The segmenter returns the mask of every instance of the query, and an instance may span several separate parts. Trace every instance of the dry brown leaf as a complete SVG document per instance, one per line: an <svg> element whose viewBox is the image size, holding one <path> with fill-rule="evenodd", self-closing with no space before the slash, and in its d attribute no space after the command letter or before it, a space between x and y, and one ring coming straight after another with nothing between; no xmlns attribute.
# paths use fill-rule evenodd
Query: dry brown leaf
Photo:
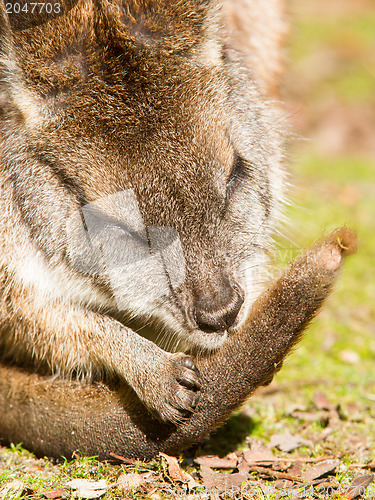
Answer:
<svg viewBox="0 0 375 500"><path fill-rule="evenodd" d="M270 449L260 441L253 439L249 444L250 450L244 450L243 455L245 460L249 466L254 465L265 465L263 466L271 465L275 463L275 458Z"/></svg>
<svg viewBox="0 0 375 500"><path fill-rule="evenodd" d="M168 463L168 471L171 478L177 481L187 482L189 489L196 487L201 485L196 482L192 476L186 472L182 470L176 458L165 454L161 452L159 454L164 458L165 458Z"/></svg>
<svg viewBox="0 0 375 500"><path fill-rule="evenodd" d="M127 464L131 465L135 465L137 462L137 460L124 457L115 453L111 452L110 451L110 455L118 460L119 460Z"/></svg>
<svg viewBox="0 0 375 500"><path fill-rule="evenodd" d="M344 496L349 500L351 500L360 496L363 497L366 489L371 482L375 479L373 474L364 474L366 475L361 475L354 478L348 490Z"/></svg>
<svg viewBox="0 0 375 500"><path fill-rule="evenodd" d="M301 476L302 471L304 463L300 459L293 463L293 465L289 468L288 469L288 473L290 474L298 477Z"/></svg>
<svg viewBox="0 0 375 500"><path fill-rule="evenodd" d="M200 465L204 465L208 466L212 468L227 469L236 468L238 461L236 456L236 459L230 458L220 458L214 455L207 455L205 456L201 456L194 459L194 463L195 462Z"/></svg>
<svg viewBox="0 0 375 500"><path fill-rule="evenodd" d="M45 472L45 468L38 465L34 465L30 467L29 472L33 473L36 472L40 472L44 473Z"/></svg>
<svg viewBox="0 0 375 500"><path fill-rule="evenodd" d="M285 452L289 452L303 445L307 444L305 440L301 436L297 435L293 435L288 432L282 434L275 434L271 436L270 443L271 447L276 447Z"/></svg>
<svg viewBox="0 0 375 500"><path fill-rule="evenodd" d="M239 487L247 478L247 469L238 473L230 474L225 474L216 472L212 470L209 466L205 465L201 465L200 472L204 485L208 489L216 488L220 491L226 490Z"/></svg>
<svg viewBox="0 0 375 500"><path fill-rule="evenodd" d="M285 489L283 490L289 489L293 486L294 482L286 479L278 479L273 483L272 483L275 488L278 489Z"/></svg>
<svg viewBox="0 0 375 500"><path fill-rule="evenodd" d="M334 472L337 467L339 466L340 462L339 460L327 460L320 463L303 472L300 476L306 481L311 481L315 479L319 478L331 472Z"/></svg>
<svg viewBox="0 0 375 500"><path fill-rule="evenodd" d="M289 480L295 482L302 482L302 479L300 477L292 475L292 474L263 467L257 466L251 466L249 470L252 472L257 472L261 474L266 476L271 477L278 479L284 479Z"/></svg>
<svg viewBox="0 0 375 500"><path fill-rule="evenodd" d="M165 454L161 452L159 454L167 461L168 465L168 470L169 474L172 479L180 481L184 481L184 473L181 468L176 458Z"/></svg>
<svg viewBox="0 0 375 500"><path fill-rule="evenodd" d="M68 498L67 492L65 490L59 489L57 490L51 491L43 493L43 496L48 499L59 500L60 500Z"/></svg>

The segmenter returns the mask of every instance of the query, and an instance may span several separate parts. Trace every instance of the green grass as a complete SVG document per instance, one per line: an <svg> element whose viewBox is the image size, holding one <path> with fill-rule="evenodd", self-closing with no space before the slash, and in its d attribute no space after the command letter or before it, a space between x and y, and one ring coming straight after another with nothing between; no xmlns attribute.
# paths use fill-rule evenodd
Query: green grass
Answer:
<svg viewBox="0 0 375 500"><path fill-rule="evenodd" d="M299 423L286 418L287 408L290 400L309 408L316 390L322 390L332 403L340 406L345 410L350 405L356 405L360 421L344 423L332 435L332 452L336 455L347 454L350 463L359 458L349 444L351 436L358 436L374 449L375 443L375 379L374 375L375 355L375 235L373 229L375 218L375 165L373 161L360 155L355 157L341 156L330 158L322 157L309 146L300 151L300 160L296 168L302 185L296 194L296 203L290 207L289 216L293 222L295 237L299 242L312 241L324 230L329 230L342 225L353 227L359 233L359 249L357 254L348 260L331 298L317 318L309 328L299 347L289 358L276 378L276 383L287 388L277 402L281 410L275 423L271 421L271 433L276 422L282 422L282 426L294 432L299 429ZM348 350L358 355L358 362L349 363L342 358L342 353ZM264 421L262 427L268 427L269 420L261 408L258 417ZM320 434L313 424L309 426L309 433ZM318 454L327 449L325 445L318 448ZM280 242L280 247L284 246L286 242Z"/></svg>
<svg viewBox="0 0 375 500"><path fill-rule="evenodd" d="M344 272L328 305L311 327L301 346L288 362L288 369L281 372L280 378L311 377L313 372L314 378L324 377L333 391L340 391L350 381L364 386L374 384L368 391L375 390L375 383L373 377L373 369L375 362L375 309L374 305L375 291L375 234L373 227L375 216L375 184L374 179L375 163L365 158L355 157L339 157L327 159L307 150L302 153L298 168L299 177L303 180L304 188L300 190L296 205L291 206L289 216L295 227L299 228L298 239L310 241L319 235L322 230L329 230L339 226L346 225L355 229L359 236L359 253L347 261ZM360 364L350 365L340 360L339 353L346 348L357 352L360 357ZM322 350L327 336L331 337L331 345L326 350Z"/></svg>
<svg viewBox="0 0 375 500"><path fill-rule="evenodd" d="M364 149L360 137L342 141L340 149L327 154L327 144L321 144L320 130L327 130L325 121L336 109L345 110L340 117L350 125L350 109L372 109L375 104L375 72L370 69L374 63L375 45L375 15L366 11L354 14L337 12L337 16L324 16L317 8L315 14L302 15L296 24L292 41L291 53L294 64L289 82L294 99L301 102L301 114L308 114L299 133L309 140L294 145L292 152L295 189L292 193L292 203L288 210L288 216L291 226L286 231L288 239L279 239L275 260L286 264L302 248L325 232L344 225L356 230L359 237L359 253L349 259L330 299L308 330L300 345L288 359L275 379L276 394L261 393L248 402L254 413L253 434L267 440L276 431L301 432L305 436L317 441L315 448L299 451L318 455L330 452L350 464L367 454L351 443L356 440L368 449L368 457L375 456L375 317L375 153ZM328 440L318 438L324 431L324 425L318 420L307 425L290 415L290 409L298 405L306 411L314 411L314 395L317 390L323 391L332 403L340 406L344 416L342 422L334 428ZM375 130L375 118L362 113L368 130ZM342 354L348 351L357 354L358 362L349 362ZM340 120L331 122L333 126L341 126ZM348 481L348 474L343 472L343 480Z"/></svg>

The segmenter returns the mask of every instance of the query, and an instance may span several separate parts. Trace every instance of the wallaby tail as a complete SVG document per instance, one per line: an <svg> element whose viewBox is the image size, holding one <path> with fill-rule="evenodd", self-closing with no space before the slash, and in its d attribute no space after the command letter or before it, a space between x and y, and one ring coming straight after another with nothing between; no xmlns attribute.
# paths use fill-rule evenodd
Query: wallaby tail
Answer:
<svg viewBox="0 0 375 500"><path fill-rule="evenodd" d="M283 360L301 336L308 322L313 318L330 292L344 257L356 251L356 236L349 229L340 229L316 244L295 260L284 273L256 302L243 326L231 334L223 347L211 355L198 357L196 361L203 378L202 396L195 413L191 417L176 427L164 424L152 417L130 388L123 386L109 386L102 384L84 385L76 381L70 381L38 375L16 367L0 365L0 435L6 442L21 443L39 455L46 455L58 458L62 456L70 457L75 450L91 455L98 455L100 459L111 459L111 452L130 457L149 459L160 451L175 453L201 439L233 413L259 385L268 383L281 366Z"/></svg>

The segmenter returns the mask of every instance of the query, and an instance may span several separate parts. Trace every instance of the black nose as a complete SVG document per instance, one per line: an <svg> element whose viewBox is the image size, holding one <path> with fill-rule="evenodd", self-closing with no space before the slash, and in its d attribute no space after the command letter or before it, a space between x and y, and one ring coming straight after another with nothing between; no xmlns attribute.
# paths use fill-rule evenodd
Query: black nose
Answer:
<svg viewBox="0 0 375 500"><path fill-rule="evenodd" d="M244 300L242 292L238 285L231 285L227 279L221 281L220 286L211 291L206 290L198 296L194 306L194 318L200 329L209 332L218 332L223 331L230 327L235 321Z"/></svg>

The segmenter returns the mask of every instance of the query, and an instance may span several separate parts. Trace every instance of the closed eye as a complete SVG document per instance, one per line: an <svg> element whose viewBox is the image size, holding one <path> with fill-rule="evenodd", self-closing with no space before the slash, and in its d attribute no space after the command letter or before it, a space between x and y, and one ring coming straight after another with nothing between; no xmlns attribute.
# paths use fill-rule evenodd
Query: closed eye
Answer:
<svg viewBox="0 0 375 500"><path fill-rule="evenodd" d="M142 233L134 230L121 221L116 219L97 208L90 207L85 209L84 210L84 219L87 231L91 232L91 236L96 236L101 235L106 240L109 238L115 238L118 240L125 239L128 243L130 237L134 242L134 244L148 248L148 244L147 240Z"/></svg>
<svg viewBox="0 0 375 500"><path fill-rule="evenodd" d="M248 171L246 160L242 158L239 154L236 153L235 156L231 173L228 179L226 187L226 199L228 200L231 195L235 189L240 183L247 175Z"/></svg>

